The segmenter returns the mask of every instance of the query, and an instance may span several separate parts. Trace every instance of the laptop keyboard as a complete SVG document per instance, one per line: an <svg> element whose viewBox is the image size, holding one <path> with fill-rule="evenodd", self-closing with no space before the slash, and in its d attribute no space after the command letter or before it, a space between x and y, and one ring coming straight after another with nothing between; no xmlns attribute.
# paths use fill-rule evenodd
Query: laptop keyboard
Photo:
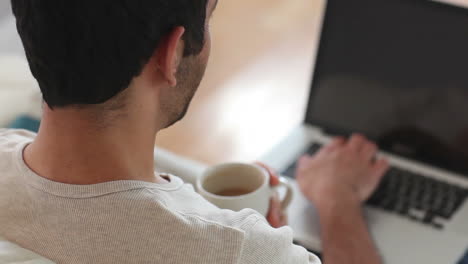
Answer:
<svg viewBox="0 0 468 264"><path fill-rule="evenodd" d="M442 229L445 222L451 219L464 202L468 195L468 190L442 181L435 180L419 174L398 168L392 167L387 173L376 191L366 204L369 206L379 208L389 212L395 213L410 219L433 227L438 229ZM292 164L283 174L287 176L294 177L296 164ZM312 155L318 151L322 146L318 144L314 144L308 149L307 153Z"/></svg>

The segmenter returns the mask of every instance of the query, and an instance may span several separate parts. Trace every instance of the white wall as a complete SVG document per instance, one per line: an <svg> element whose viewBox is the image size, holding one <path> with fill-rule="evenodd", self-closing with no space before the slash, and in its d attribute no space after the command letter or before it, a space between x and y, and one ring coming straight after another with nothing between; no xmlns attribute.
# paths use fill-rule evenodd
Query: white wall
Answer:
<svg viewBox="0 0 468 264"><path fill-rule="evenodd" d="M24 53L21 41L16 30L15 21L14 17L12 14L10 6L10 0L0 0L0 55L11 54L17 55L24 56Z"/></svg>
<svg viewBox="0 0 468 264"><path fill-rule="evenodd" d="M11 12L10 4L10 0L0 0L0 20L7 14Z"/></svg>

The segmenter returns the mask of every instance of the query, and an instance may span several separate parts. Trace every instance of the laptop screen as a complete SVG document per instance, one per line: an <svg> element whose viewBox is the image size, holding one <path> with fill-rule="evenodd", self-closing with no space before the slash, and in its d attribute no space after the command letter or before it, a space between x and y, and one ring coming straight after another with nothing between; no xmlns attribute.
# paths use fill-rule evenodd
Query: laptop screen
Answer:
<svg viewBox="0 0 468 264"><path fill-rule="evenodd" d="M323 29L307 113L306 122L323 128L330 133L347 135L354 132L360 132L377 141L381 148L392 153L427 163L452 171L468 174L468 9L425 0L328 0Z"/></svg>

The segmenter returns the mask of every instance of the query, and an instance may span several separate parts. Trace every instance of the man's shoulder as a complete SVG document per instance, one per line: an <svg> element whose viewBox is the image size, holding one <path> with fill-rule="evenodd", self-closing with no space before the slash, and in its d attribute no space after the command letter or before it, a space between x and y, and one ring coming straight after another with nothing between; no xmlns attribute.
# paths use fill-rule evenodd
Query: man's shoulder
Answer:
<svg viewBox="0 0 468 264"><path fill-rule="evenodd" d="M243 232L247 231L259 221L265 221L263 216L251 209L247 209L237 212L229 210L220 209L209 202L199 195L190 184L184 184L178 191L172 192L166 192L164 202L168 209L181 216L192 219L196 219L205 223L208 225L216 225L238 230Z"/></svg>
<svg viewBox="0 0 468 264"><path fill-rule="evenodd" d="M17 147L19 143L20 144L27 142L31 142L35 138L36 134L25 130L9 129L0 129L0 152L5 152L11 149Z"/></svg>
<svg viewBox="0 0 468 264"><path fill-rule="evenodd" d="M15 153L18 153L20 147L30 142L35 138L35 134L24 130L0 129L0 170L3 171L10 167L12 163L15 158Z"/></svg>
<svg viewBox="0 0 468 264"><path fill-rule="evenodd" d="M227 228L237 230L243 233L248 232L260 221L266 221L263 217L256 212L250 209L246 209L239 212L234 212L234 211L218 209L218 210L203 214L204 213L194 213L178 212L181 214L185 216L185 217L196 218L208 224L217 225Z"/></svg>
<svg viewBox="0 0 468 264"><path fill-rule="evenodd" d="M293 233L290 227L285 227L277 229L271 227L263 216L251 209L245 209L238 212L213 208L204 203L208 201L197 201L200 205L207 208L197 210L195 206L188 204L193 209L188 212L177 211L191 223L197 226L204 226L209 231L209 235L204 234L212 239L226 243L235 241L235 245L240 263L259 263L263 264L290 263L306 264L311 263L316 264L321 263L319 259L309 253L303 248L292 244L293 238ZM192 201L198 200L197 195L192 193L193 197ZM234 245L230 246L234 249ZM221 230L223 232L216 232Z"/></svg>
<svg viewBox="0 0 468 264"><path fill-rule="evenodd" d="M220 210L216 213L201 216L200 219L213 225L220 225L224 230L228 230L232 229L237 231L236 238L242 240L241 245L237 243L237 247L241 246L239 254L239 259L240 263L249 263L274 264L278 263L311 264L319 264L320 260L315 256L309 253L303 248L293 244L293 230L289 227L285 227L277 229L270 226L266 219L254 210L246 209L239 212L235 212L227 210ZM230 233L228 232L222 234L223 238ZM234 235L234 232L229 235Z"/></svg>

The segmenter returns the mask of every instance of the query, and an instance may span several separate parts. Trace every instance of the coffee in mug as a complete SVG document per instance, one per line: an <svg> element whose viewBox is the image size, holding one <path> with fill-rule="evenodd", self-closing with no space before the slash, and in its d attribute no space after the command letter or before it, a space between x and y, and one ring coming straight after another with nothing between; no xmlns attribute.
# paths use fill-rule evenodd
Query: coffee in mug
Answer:
<svg viewBox="0 0 468 264"><path fill-rule="evenodd" d="M214 194L221 196L238 196L247 194L253 191L251 190L244 189L238 188L229 188L220 191Z"/></svg>
<svg viewBox="0 0 468 264"><path fill-rule="evenodd" d="M269 183L270 181L270 174L262 167L254 164L234 163L229 163L212 167L206 170L202 176L197 179L197 190L204 198L220 208L238 211L247 208L254 209L264 216L267 216L271 198L280 188L286 188L286 193L282 203L283 210L287 208L292 198L292 188L288 180L282 177L279 186L271 187Z"/></svg>

